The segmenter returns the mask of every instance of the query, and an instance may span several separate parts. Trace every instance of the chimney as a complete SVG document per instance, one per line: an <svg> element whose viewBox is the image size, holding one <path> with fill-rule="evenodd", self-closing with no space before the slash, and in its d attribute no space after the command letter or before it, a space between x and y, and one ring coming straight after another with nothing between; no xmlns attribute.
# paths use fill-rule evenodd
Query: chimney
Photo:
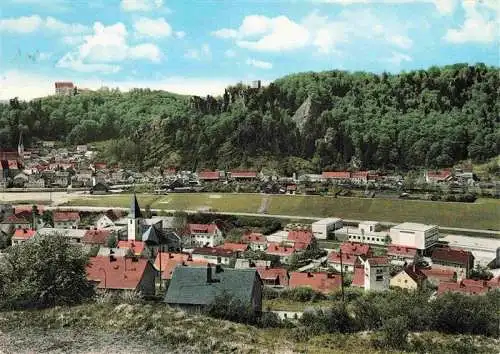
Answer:
<svg viewBox="0 0 500 354"><path fill-rule="evenodd" d="M307 277L313 277L312 273L310 272L308 272L307 275Z"/></svg>
<svg viewBox="0 0 500 354"><path fill-rule="evenodd" d="M212 270L210 262L208 265L207 263L207 283L212 283L213 280L212 275Z"/></svg>
<svg viewBox="0 0 500 354"><path fill-rule="evenodd" d="M116 260L115 256L114 255L110 253L109 257L109 261L111 262L115 262Z"/></svg>
<svg viewBox="0 0 500 354"><path fill-rule="evenodd" d="M169 255L169 260L170 258L174 258L174 257L169 251L168 257Z"/></svg>

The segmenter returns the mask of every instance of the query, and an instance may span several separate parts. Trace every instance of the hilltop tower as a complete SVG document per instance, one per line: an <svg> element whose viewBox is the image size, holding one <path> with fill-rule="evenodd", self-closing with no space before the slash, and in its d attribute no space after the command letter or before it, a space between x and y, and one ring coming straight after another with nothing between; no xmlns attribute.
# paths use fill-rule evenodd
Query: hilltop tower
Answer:
<svg viewBox="0 0 500 354"><path fill-rule="evenodd" d="M136 196L135 191L132 197L130 212L128 218L128 240L136 240L139 235L140 237L140 228L142 220L142 215Z"/></svg>
<svg viewBox="0 0 500 354"><path fill-rule="evenodd" d="M24 156L24 148L22 132L20 132L19 140L18 145L18 151L19 159L21 159L22 160Z"/></svg>

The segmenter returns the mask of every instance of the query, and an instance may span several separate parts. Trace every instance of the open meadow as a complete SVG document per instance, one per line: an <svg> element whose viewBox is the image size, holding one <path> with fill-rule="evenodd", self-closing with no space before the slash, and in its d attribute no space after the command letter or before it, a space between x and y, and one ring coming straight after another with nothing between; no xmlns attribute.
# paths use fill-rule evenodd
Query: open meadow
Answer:
<svg viewBox="0 0 500 354"><path fill-rule="evenodd" d="M269 215L277 215L313 217L337 217L356 220L373 220L397 223L407 221L435 224L445 227L500 230L500 201L493 199L479 199L474 203L464 203L378 199L352 198L339 198L319 196L297 196L279 195L190 193L191 194L171 194L164 196L145 194L138 195L139 203L143 208L147 205L154 209L175 210L190 210L253 213L259 213L263 205ZM69 200L65 205L76 206L129 207L130 194L108 196L80 196Z"/></svg>

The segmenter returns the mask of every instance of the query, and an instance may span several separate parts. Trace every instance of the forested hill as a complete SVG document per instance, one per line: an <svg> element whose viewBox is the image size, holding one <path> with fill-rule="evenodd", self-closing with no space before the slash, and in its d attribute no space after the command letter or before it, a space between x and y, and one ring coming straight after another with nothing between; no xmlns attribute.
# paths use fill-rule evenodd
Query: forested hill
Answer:
<svg viewBox="0 0 500 354"><path fill-rule="evenodd" d="M362 169L432 167L448 166L457 161L469 158L479 161L498 154L500 146L499 96L500 84L500 69L482 65L457 64L394 75L389 74L351 73L336 71L296 74L284 77L261 89L253 89L240 85L228 87L224 96L207 98L181 96L159 91L136 90L126 93L106 90L69 97L50 97L28 103L13 101L8 105L0 105L0 142L1 146L17 144L20 128L24 131L25 141L34 138L67 140L71 144L111 138L103 157L110 161L145 168L153 166L193 168L271 168L286 172L354 168Z"/></svg>

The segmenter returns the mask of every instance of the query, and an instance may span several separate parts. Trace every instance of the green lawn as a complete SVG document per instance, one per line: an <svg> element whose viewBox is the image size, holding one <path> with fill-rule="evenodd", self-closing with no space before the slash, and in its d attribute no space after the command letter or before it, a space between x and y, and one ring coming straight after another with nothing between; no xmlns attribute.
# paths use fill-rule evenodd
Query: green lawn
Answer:
<svg viewBox="0 0 500 354"><path fill-rule="evenodd" d="M269 198L268 214L299 216L324 217L339 217L347 219L373 220L391 222L401 222L408 221L439 225L445 227L453 227L500 230L500 201L493 199L479 199L474 203L460 203L382 199L344 198L339 198L316 196L291 196L279 195L265 196L258 194L238 194L194 193L192 194L171 194L166 196L138 195L139 202L142 207L148 204L153 208L172 210L190 210L211 209L216 211L257 213L261 205L263 198ZM86 197L71 200L67 205L89 206L130 207L130 195L118 195L116 196Z"/></svg>

